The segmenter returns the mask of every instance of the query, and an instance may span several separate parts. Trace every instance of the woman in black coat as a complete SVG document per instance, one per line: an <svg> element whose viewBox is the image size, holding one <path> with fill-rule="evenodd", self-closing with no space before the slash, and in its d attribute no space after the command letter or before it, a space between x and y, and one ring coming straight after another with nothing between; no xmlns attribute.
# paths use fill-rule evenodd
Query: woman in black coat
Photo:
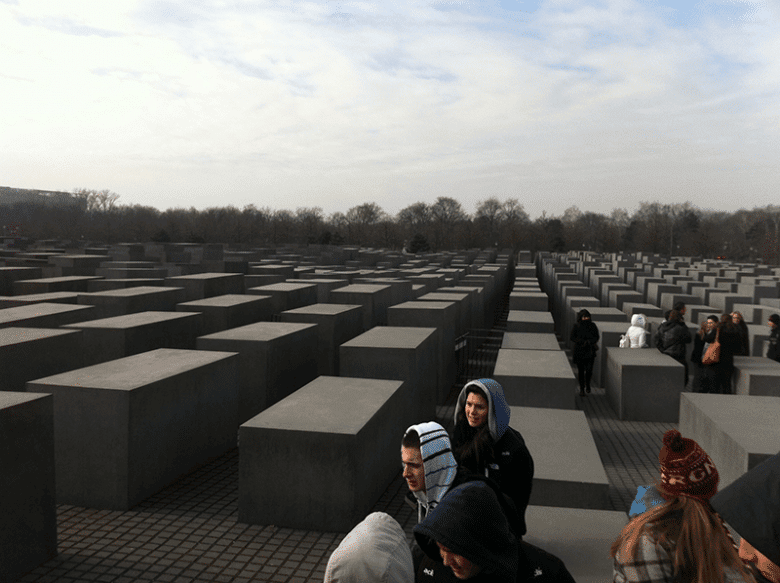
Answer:
<svg viewBox="0 0 780 583"><path fill-rule="evenodd" d="M668 319L660 325L657 331L658 345L661 352L670 356L680 363L684 366L684 389L688 385L688 367L686 359L686 345L691 342L691 335L684 321L681 313L676 310L670 311Z"/></svg>
<svg viewBox="0 0 780 583"><path fill-rule="evenodd" d="M592 320L588 310L582 308L577 316L577 321L570 334L570 340L573 344L573 362L578 366L578 377L581 397L591 392L591 380L600 334L597 326Z"/></svg>

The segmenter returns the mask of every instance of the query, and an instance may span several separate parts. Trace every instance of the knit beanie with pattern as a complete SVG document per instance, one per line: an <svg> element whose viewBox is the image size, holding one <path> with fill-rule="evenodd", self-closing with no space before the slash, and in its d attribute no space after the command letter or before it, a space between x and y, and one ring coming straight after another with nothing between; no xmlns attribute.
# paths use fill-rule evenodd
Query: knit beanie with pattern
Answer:
<svg viewBox="0 0 780 583"><path fill-rule="evenodd" d="M683 437L678 430L668 430L663 437L663 446L659 454L659 458L661 473L661 483L664 490L673 495L690 497L704 501L708 501L717 491L719 476L717 469L709 456L696 441Z"/></svg>

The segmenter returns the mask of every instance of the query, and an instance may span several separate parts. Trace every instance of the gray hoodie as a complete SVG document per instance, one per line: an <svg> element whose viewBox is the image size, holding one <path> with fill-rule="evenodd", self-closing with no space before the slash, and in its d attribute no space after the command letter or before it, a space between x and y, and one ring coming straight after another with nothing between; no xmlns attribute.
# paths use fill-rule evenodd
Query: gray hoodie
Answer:
<svg viewBox="0 0 780 583"><path fill-rule="evenodd" d="M384 512L376 512L369 515L351 531L347 535L329 558L324 579L324 583L414 583L414 572L411 551L404 532L396 520Z"/></svg>

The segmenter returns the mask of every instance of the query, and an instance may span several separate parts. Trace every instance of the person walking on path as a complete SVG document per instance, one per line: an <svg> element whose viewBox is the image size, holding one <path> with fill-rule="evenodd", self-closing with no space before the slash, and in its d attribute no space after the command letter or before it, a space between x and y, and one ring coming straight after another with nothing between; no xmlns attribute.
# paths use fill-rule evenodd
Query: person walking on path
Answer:
<svg viewBox="0 0 780 583"><path fill-rule="evenodd" d="M572 353L573 361L577 366L580 391L580 396L584 396L591 391L591 382L600 334L598 328L591 318L590 311L583 309L578 312L577 321L573 327L570 336L570 341L574 344Z"/></svg>

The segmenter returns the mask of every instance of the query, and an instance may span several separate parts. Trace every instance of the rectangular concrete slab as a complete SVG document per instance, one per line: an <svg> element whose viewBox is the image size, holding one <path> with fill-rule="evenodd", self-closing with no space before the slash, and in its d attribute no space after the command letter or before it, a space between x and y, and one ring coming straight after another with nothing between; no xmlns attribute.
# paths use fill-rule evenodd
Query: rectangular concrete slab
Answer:
<svg viewBox="0 0 780 583"><path fill-rule="evenodd" d="M683 388L684 369L682 364L653 348L643 349L626 349L607 347L606 352L605 390L610 404L620 420L676 423L678 421L680 398Z"/></svg>
<svg viewBox="0 0 780 583"><path fill-rule="evenodd" d="M561 559L577 583L604 583L612 581L612 561L609 555L609 548L627 522L626 513L617 511L564 508L555 508L544 506L528 506L525 517L529 533L522 540L541 548Z"/></svg>
<svg viewBox="0 0 780 583"><path fill-rule="evenodd" d="M0 310L0 328L17 327L55 328L77 322L83 322L95 318L95 308L91 306L80 306L65 304L43 302Z"/></svg>
<svg viewBox="0 0 780 583"><path fill-rule="evenodd" d="M57 523L56 510L53 399L51 394L33 394L0 391L0 511L0 581L11 582L57 555Z"/></svg>
<svg viewBox="0 0 780 583"><path fill-rule="evenodd" d="M149 311L73 324L69 324L63 327L83 331L84 364L88 366L141 353L159 348L177 348L190 349L195 348L196 338L202 333L203 317L200 313L185 313Z"/></svg>
<svg viewBox="0 0 780 583"><path fill-rule="evenodd" d="M166 286L184 288L184 296L183 301L190 301L228 294L244 294L244 275L240 273L199 273L166 278L165 282Z"/></svg>
<svg viewBox="0 0 780 583"><path fill-rule="evenodd" d="M263 295L271 297L273 314L279 314L284 311L293 309L317 303L318 293L318 289L317 284L290 282L284 282L251 288L246 291L250 294Z"/></svg>
<svg viewBox="0 0 780 583"><path fill-rule="evenodd" d="M157 286L140 286L136 287L111 290L93 293L79 294L78 299L78 304L95 306L97 319L106 318L147 311L175 311L177 303L184 301L184 290L180 288Z"/></svg>
<svg viewBox="0 0 780 583"><path fill-rule="evenodd" d="M548 311L549 298L546 293L539 292L512 291L509 297L509 309L520 311Z"/></svg>
<svg viewBox="0 0 780 583"><path fill-rule="evenodd" d="M732 378L736 395L751 395L780 397L780 362L757 356L735 356L734 361L734 372Z"/></svg>
<svg viewBox="0 0 780 583"><path fill-rule="evenodd" d="M8 327L0 330L0 391L24 391L26 382L35 379L83 367L83 334L78 330Z"/></svg>
<svg viewBox="0 0 780 583"><path fill-rule="evenodd" d="M609 493L609 482L584 412L559 409L526 407L510 407L510 426L522 434L526 444L534 459L535 470L530 504L547 506L600 509L610 509Z"/></svg>
<svg viewBox="0 0 780 583"><path fill-rule="evenodd" d="M437 403L438 347L435 327L397 327L383 326L373 328L340 346L340 372L342 376L364 378L375 378L397 380L403 380L408 383L411 397L404 416L409 425L434 418Z"/></svg>
<svg viewBox="0 0 780 583"><path fill-rule="evenodd" d="M718 470L720 476L719 489L723 489L743 474L780 450L780 397L683 393L680 402L680 416L679 429L683 436L696 440L711 457Z"/></svg>
<svg viewBox="0 0 780 583"><path fill-rule="evenodd" d="M227 294L178 304L175 309L179 312L196 312L203 315L203 334L205 335L262 321L269 321L273 318L271 297L265 296L260 296L248 294Z"/></svg>
<svg viewBox="0 0 780 583"><path fill-rule="evenodd" d="M357 305L318 303L312 305L282 312L280 316L282 322L312 323L317 325L318 342L317 349L318 374L323 375L338 376L340 368L339 361L339 346L363 332L362 306Z"/></svg>
<svg viewBox="0 0 780 583"><path fill-rule="evenodd" d="M530 333L554 333L554 323L552 314L548 312L532 311L523 311L509 310L506 328L507 332Z"/></svg>
<svg viewBox="0 0 780 583"><path fill-rule="evenodd" d="M405 411L411 398L409 387L403 381L321 376L242 425L240 430L238 522L274 525L297 529L346 532L366 516L397 473L400 437L405 429Z"/></svg>
<svg viewBox="0 0 780 583"><path fill-rule="evenodd" d="M93 276L72 276L70 277L54 277L26 280L18 280L13 282L13 295L18 295L46 293L62 291L77 292L88 292L88 282L100 278Z"/></svg>
<svg viewBox="0 0 780 583"><path fill-rule="evenodd" d="M317 324L285 322L260 322L204 336L197 339L197 349L203 350L239 352L239 423L242 423L297 390L317 376Z"/></svg>
<svg viewBox="0 0 780 583"><path fill-rule="evenodd" d="M559 351L561 348L554 333L522 333L506 332L503 336L502 344L501 348L505 349L528 350L552 350Z"/></svg>
<svg viewBox="0 0 780 583"><path fill-rule="evenodd" d="M329 295L329 303L356 305L363 305L363 325L365 331L375 326L387 324L387 309L390 305L392 294L392 289L389 285L379 284L352 284L331 291Z"/></svg>
<svg viewBox="0 0 780 583"><path fill-rule="evenodd" d="M27 384L27 391L54 394L56 487L58 503L117 510L126 510L198 465L224 453L236 444L238 385L238 360L236 354L188 350L159 349L141 354L32 381Z"/></svg>
<svg viewBox="0 0 780 583"><path fill-rule="evenodd" d="M493 377L504 388L507 404L515 406L559 408L557 409L574 409L575 405L576 381L570 364L564 351L499 349Z"/></svg>

